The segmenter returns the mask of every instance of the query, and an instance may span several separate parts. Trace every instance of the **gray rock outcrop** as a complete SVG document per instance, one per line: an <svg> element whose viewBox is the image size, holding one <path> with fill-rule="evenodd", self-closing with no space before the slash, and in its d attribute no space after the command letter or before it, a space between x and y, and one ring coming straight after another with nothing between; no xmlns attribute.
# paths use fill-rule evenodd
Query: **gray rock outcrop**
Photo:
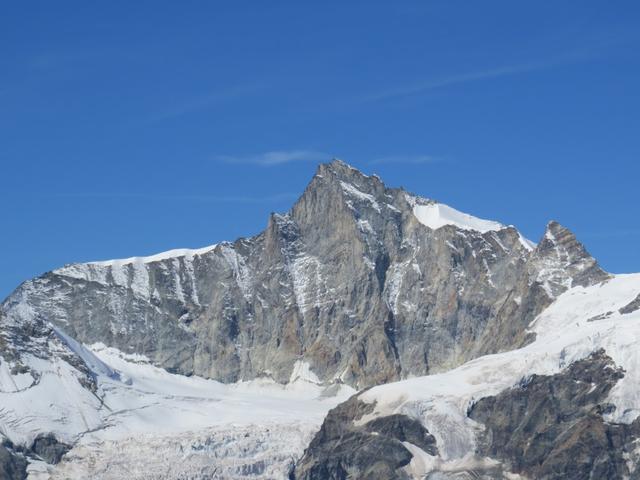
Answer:
<svg viewBox="0 0 640 480"><path fill-rule="evenodd" d="M4 480L25 480L27 477L27 461L23 454L16 451L12 443L5 439L0 444L0 478Z"/></svg>
<svg viewBox="0 0 640 480"><path fill-rule="evenodd" d="M55 464L59 462L64 454L70 450L71 446L57 440L53 434L39 435L33 442L30 451L50 464Z"/></svg>
<svg viewBox="0 0 640 480"><path fill-rule="evenodd" d="M623 314L628 314L636 311L640 309L640 293L637 297L628 304L623 307L619 309L619 313Z"/></svg>
<svg viewBox="0 0 640 480"><path fill-rule="evenodd" d="M420 448L432 456L438 453L435 439L420 422L405 415L398 414L375 418L370 421L359 424L363 417L374 410L375 405L362 402L356 395L329 412L321 428L290 475L290 480L341 480L366 478L372 480L402 480L411 478L401 469L410 463L413 455L402 442L408 442Z"/></svg>
<svg viewBox="0 0 640 480"><path fill-rule="evenodd" d="M525 380L518 386L491 397L482 398L468 410L471 418L485 425L486 431L477 454L502 460L511 471L529 478L544 480L567 479L609 479L638 478L636 444L640 436L640 419L628 424L608 423L602 416L615 407L605 401L609 392L624 374L601 349L585 359L574 363L563 372L550 376L533 376Z"/></svg>
<svg viewBox="0 0 640 480"><path fill-rule="evenodd" d="M475 451L468 451L463 461L447 463L440 458L436 440L417 420L401 414L376 414L376 403L365 403L359 398L364 392L352 397L329 412L323 424L290 475L292 480L403 479L413 478L408 467L413 455L406 442L419 448L423 453L434 457L431 468L420 477L432 480L505 480L515 478L541 480L580 479L640 479L638 443L640 439L640 418L629 424L608 422L604 416L617 407L607 402L608 394L626 372L616 366L603 350L599 350L553 375L532 375L521 380L519 384L496 395L480 398L469 407L467 415L480 425Z"/></svg>

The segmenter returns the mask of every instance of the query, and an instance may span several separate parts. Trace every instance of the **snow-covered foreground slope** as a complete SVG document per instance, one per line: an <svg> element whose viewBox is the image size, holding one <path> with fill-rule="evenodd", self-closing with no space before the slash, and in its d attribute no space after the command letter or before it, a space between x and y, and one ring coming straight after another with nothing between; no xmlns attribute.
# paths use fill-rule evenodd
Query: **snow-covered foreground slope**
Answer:
<svg viewBox="0 0 640 480"><path fill-rule="evenodd" d="M360 418L357 423L364 424L374 418L394 414L403 414L419 419L436 438L439 456L430 456L411 445L415 457L407 469L417 478L432 470L451 471L471 468L480 460L474 457L477 435L482 427L467 416L468 408L480 398L490 396L512 387L534 374L552 375L578 360L601 348L625 371L625 375L612 390L608 400L617 407L605 417L610 422L631 423L640 413L640 309L626 308L640 295L640 274L615 276L608 281L587 288L577 287L565 292L531 324L531 331L536 334L536 340L524 348L504 353L481 357L446 373L410 379L376 387L360 395L360 399L375 406L374 411Z"/></svg>
<svg viewBox="0 0 640 480"><path fill-rule="evenodd" d="M258 424L233 424L204 428L194 431L170 434L141 434L114 441L102 441L84 442L67 454L62 462L55 467L42 464L32 466L30 479L44 479L59 480L68 479L137 480L212 479L285 479L294 462L299 458L318 427L314 422L302 421L266 422Z"/></svg>
<svg viewBox="0 0 640 480"><path fill-rule="evenodd" d="M267 379L226 385L212 380L172 374L153 366L141 355L126 355L115 349L98 344L86 348L57 330L67 344L91 369L97 380L97 391L93 393L79 382L78 372L66 361L31 358L28 366L39 375L38 382L28 387L21 374L13 375L5 368L1 370L0 417L4 435L17 444L29 445L38 434L51 431L58 440L75 446L57 466L36 462L30 466L31 478L185 478L191 473L202 479L215 474L224 478L284 478L295 459L299 457L328 410L355 392L347 386L324 389L305 363L300 362L290 383L284 386Z"/></svg>

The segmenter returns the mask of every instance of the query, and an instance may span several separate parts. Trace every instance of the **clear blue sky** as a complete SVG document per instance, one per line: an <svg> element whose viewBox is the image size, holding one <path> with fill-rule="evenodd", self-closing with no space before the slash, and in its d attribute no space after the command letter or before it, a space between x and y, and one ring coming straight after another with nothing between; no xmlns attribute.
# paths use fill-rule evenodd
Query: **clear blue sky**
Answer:
<svg viewBox="0 0 640 480"><path fill-rule="evenodd" d="M336 156L386 181L468 212L518 226L530 238L538 241L548 220L556 219L573 230L606 269L615 272L640 271L638 195L640 174L640 3L636 1L443 1L359 2L157 2L5 2L0 17L0 297L6 296L19 282L66 263L148 254L177 247L197 247L258 232L265 227L269 211L286 211L305 187L319 161Z"/></svg>

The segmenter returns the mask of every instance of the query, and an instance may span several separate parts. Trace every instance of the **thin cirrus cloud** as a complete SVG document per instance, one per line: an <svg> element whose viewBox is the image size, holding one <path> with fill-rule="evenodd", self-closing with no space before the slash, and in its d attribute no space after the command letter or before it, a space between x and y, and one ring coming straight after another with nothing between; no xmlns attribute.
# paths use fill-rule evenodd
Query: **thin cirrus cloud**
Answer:
<svg viewBox="0 0 640 480"><path fill-rule="evenodd" d="M261 91L265 88L265 84L250 84L238 85L213 91L178 102L168 108L153 115L148 120L152 122L156 122L183 116L192 113L209 109L223 103L245 98Z"/></svg>
<svg viewBox="0 0 640 480"><path fill-rule="evenodd" d="M332 157L328 154L312 150L283 150L279 151L270 151L252 155L237 156L227 155L217 155L216 160L227 163L236 164L249 164L267 167L271 167L296 162L311 162L326 161Z"/></svg>
<svg viewBox="0 0 640 480"><path fill-rule="evenodd" d="M51 195L55 198L84 199L97 199L147 200L168 201L202 202L219 203L230 203L261 204L267 202L275 202L288 201L297 198L298 195L294 193L279 193L259 196L243 195L208 195L204 194L200 195L171 195L139 193L115 192L79 192L77 193L58 193Z"/></svg>
<svg viewBox="0 0 640 480"><path fill-rule="evenodd" d="M386 100L422 94L437 89L478 81L509 76L553 68L559 66L591 59L594 53L575 52L549 60L502 66L493 68L434 78L421 82L380 91L361 97L360 101L366 103Z"/></svg>
<svg viewBox="0 0 640 480"><path fill-rule="evenodd" d="M389 164L408 164L417 165L432 164L441 162L442 158L429 155L396 155L392 156L387 156L374 159L368 163L372 165Z"/></svg>
<svg viewBox="0 0 640 480"><path fill-rule="evenodd" d="M617 229L607 229L602 231L596 232L584 232L580 233L580 238L620 238L636 236L640 236L640 229Z"/></svg>

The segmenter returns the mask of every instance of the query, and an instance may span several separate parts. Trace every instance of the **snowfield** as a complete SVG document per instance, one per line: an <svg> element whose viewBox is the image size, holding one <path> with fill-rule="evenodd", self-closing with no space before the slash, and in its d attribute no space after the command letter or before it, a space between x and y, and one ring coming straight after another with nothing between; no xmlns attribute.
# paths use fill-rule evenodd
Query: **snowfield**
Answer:
<svg viewBox="0 0 640 480"><path fill-rule="evenodd" d="M425 200L427 199L407 195L407 200L413 207L413 214L420 223L434 230L447 226L453 226L463 230L471 230L483 233L494 231L499 231L509 227L498 222L479 218L460 211L441 203ZM526 250L531 251L535 248L536 244L519 233L520 242Z"/></svg>
<svg viewBox="0 0 640 480"><path fill-rule="evenodd" d="M425 204L427 205L416 204L413 209L413 213L422 224L436 230L446 225L453 225L464 230L474 230L483 233L490 231L497 231L507 227L495 221L481 219L459 211L447 205L439 203Z"/></svg>
<svg viewBox="0 0 640 480"><path fill-rule="evenodd" d="M283 423L232 424L173 434L152 434L144 433L119 440L98 440L91 442L83 442L66 455L62 463L54 467L41 463L32 466L29 478L39 480L87 479L114 480L128 479L133 480L165 480L194 478L253 479L285 479L294 462L299 458L319 426L308 421L292 422Z"/></svg>
<svg viewBox="0 0 640 480"><path fill-rule="evenodd" d="M50 431L61 441L77 444L56 467L37 461L30 466L30 479L75 478L79 479L164 478L199 478L215 475L224 478L285 478L293 462L299 457L321 423L328 410L353 394L354 390L346 386L323 387L305 362L298 361L290 383L284 386L267 379L231 384L172 374L150 364L144 356L126 354L100 344L87 347L56 330L67 346L76 353L97 376L99 390L94 394L79 383L78 371L61 359L53 361L31 358L28 365L41 375L38 382L28 388L32 381L25 382L24 375L12 376L4 362L0 375L0 422L2 433L16 443L29 445L38 433Z"/></svg>

